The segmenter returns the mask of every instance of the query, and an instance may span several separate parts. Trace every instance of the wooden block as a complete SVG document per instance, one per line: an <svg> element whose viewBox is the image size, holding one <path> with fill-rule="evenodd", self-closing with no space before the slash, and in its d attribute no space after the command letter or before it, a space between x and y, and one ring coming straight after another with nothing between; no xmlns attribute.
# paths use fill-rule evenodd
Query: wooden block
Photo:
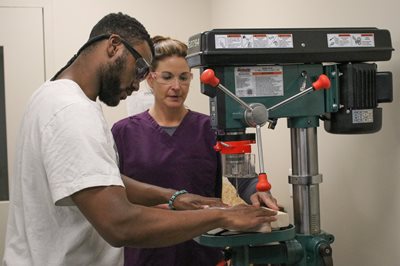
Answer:
<svg viewBox="0 0 400 266"><path fill-rule="evenodd" d="M274 230L278 230L281 228L288 227L289 225L289 216L288 214L284 212L278 211L276 216L277 220L271 223L266 223L257 228L253 230L245 231L248 232L255 232L266 233L270 232ZM225 231L224 229L218 228L208 232L208 234L219 234L223 231ZM233 231L229 231L222 234L221 235L241 234L240 233L242 232ZM275 211L273 210L265 207L262 207L270 210Z"/></svg>
<svg viewBox="0 0 400 266"><path fill-rule="evenodd" d="M278 214L276 215L277 219L277 221L271 222L271 226L272 230L278 229L286 227L290 226L289 225L289 216L288 214L284 212L278 211Z"/></svg>
<svg viewBox="0 0 400 266"><path fill-rule="evenodd" d="M260 227L259 228L254 230L256 232L266 233L270 232L274 230L278 230L281 228L289 226L289 215L286 213L279 211L275 217L278 219L276 221L269 223L264 224ZM274 210L264 207L263 208L273 211Z"/></svg>

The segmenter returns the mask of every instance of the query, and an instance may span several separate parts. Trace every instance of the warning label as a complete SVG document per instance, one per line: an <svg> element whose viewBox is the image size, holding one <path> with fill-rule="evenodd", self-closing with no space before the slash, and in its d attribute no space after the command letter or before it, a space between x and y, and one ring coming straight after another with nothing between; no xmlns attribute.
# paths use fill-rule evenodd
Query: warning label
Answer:
<svg viewBox="0 0 400 266"><path fill-rule="evenodd" d="M339 34L327 34L328 47L331 48L352 47L375 47L374 34L372 33L343 33Z"/></svg>
<svg viewBox="0 0 400 266"><path fill-rule="evenodd" d="M353 110L352 113L352 121L354 124L365 123L372 123L374 122L373 115L373 111L370 109L361 109L359 110Z"/></svg>
<svg viewBox="0 0 400 266"><path fill-rule="evenodd" d="M259 66L255 67L235 67L235 87L236 89L235 94L239 97L252 97L275 96L282 96L284 91L283 88L283 71L282 66Z"/></svg>
<svg viewBox="0 0 400 266"><path fill-rule="evenodd" d="M292 34L226 34L222 35L215 35L215 49L240 49L263 48L293 48L293 38Z"/></svg>

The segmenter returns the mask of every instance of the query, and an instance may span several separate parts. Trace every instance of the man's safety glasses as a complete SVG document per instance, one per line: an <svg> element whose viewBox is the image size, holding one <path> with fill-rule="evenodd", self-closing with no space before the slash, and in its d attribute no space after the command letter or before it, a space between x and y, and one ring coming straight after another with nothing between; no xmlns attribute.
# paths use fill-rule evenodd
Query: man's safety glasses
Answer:
<svg viewBox="0 0 400 266"><path fill-rule="evenodd" d="M129 43L120 37L121 42L122 42L127 49L132 55L135 58L136 62L135 76L138 81L140 82L144 80L148 74L149 72L150 65Z"/></svg>
<svg viewBox="0 0 400 266"><path fill-rule="evenodd" d="M150 74L158 83L166 85L173 85L177 82L182 86L189 86L191 81L194 75L190 72L183 72L180 74L176 76L173 74L167 71L162 71L164 72L150 72Z"/></svg>
<svg viewBox="0 0 400 266"><path fill-rule="evenodd" d="M141 56L139 52L132 47L129 43L118 35L116 35L120 40L122 43L135 59L136 60L135 77L139 82L143 81L145 79L149 72L150 64ZM85 49L89 46L98 41L110 38L111 34L103 34L91 38L80 48L78 52L74 57L73 59L74 59Z"/></svg>

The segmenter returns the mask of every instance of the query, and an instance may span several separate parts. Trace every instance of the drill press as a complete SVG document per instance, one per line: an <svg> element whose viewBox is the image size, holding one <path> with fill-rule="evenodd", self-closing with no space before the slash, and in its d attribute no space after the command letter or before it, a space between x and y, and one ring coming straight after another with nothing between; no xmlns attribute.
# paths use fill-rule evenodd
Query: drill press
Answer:
<svg viewBox="0 0 400 266"><path fill-rule="evenodd" d="M321 119L326 131L335 134L363 134L378 132L382 125L382 110L377 104L392 101L392 72L378 72L375 61L389 61L393 50L389 31L371 27L359 28L305 28L283 29L216 29L193 35L189 40L188 62L191 67L201 68L201 92L210 97L210 114L213 128L218 132L217 150L222 154L224 176L231 178L244 178L255 177L254 157L251 153L251 144L257 143L259 168L257 190L266 191L271 189L264 168L260 129L266 124L273 130L279 118L286 118L291 137L291 152L292 172L288 178L293 190L293 212L294 225L269 233L246 233L237 235L220 235L204 234L197 240L204 245L228 248L234 266L243 266L251 263L304 265L333 265L331 244L335 240L332 235L321 230L320 221L319 188L322 178L318 168L317 139L317 128ZM247 133L246 128L256 128L256 134Z"/></svg>

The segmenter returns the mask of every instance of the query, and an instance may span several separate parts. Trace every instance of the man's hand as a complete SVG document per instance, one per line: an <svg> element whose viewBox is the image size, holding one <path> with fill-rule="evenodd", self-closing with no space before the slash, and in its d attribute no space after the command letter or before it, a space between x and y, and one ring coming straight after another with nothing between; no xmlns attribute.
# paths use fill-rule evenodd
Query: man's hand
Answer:
<svg viewBox="0 0 400 266"><path fill-rule="evenodd" d="M250 198L252 205L256 207L264 206L268 206L267 207L275 210L279 210L278 203L277 205L277 200L274 198L270 192L255 192Z"/></svg>
<svg viewBox="0 0 400 266"><path fill-rule="evenodd" d="M270 223L277 220L276 219L277 212L269 209L252 206L242 204L244 205L237 205L233 207L223 209L226 213L227 221L223 228L233 231L257 231L261 227L267 223Z"/></svg>
<svg viewBox="0 0 400 266"><path fill-rule="evenodd" d="M189 193L185 193L178 196L174 201L173 205L175 209L180 210L187 210L202 209L212 207L226 207L229 205L224 204L221 200L220 198L215 198L205 197L198 195Z"/></svg>

